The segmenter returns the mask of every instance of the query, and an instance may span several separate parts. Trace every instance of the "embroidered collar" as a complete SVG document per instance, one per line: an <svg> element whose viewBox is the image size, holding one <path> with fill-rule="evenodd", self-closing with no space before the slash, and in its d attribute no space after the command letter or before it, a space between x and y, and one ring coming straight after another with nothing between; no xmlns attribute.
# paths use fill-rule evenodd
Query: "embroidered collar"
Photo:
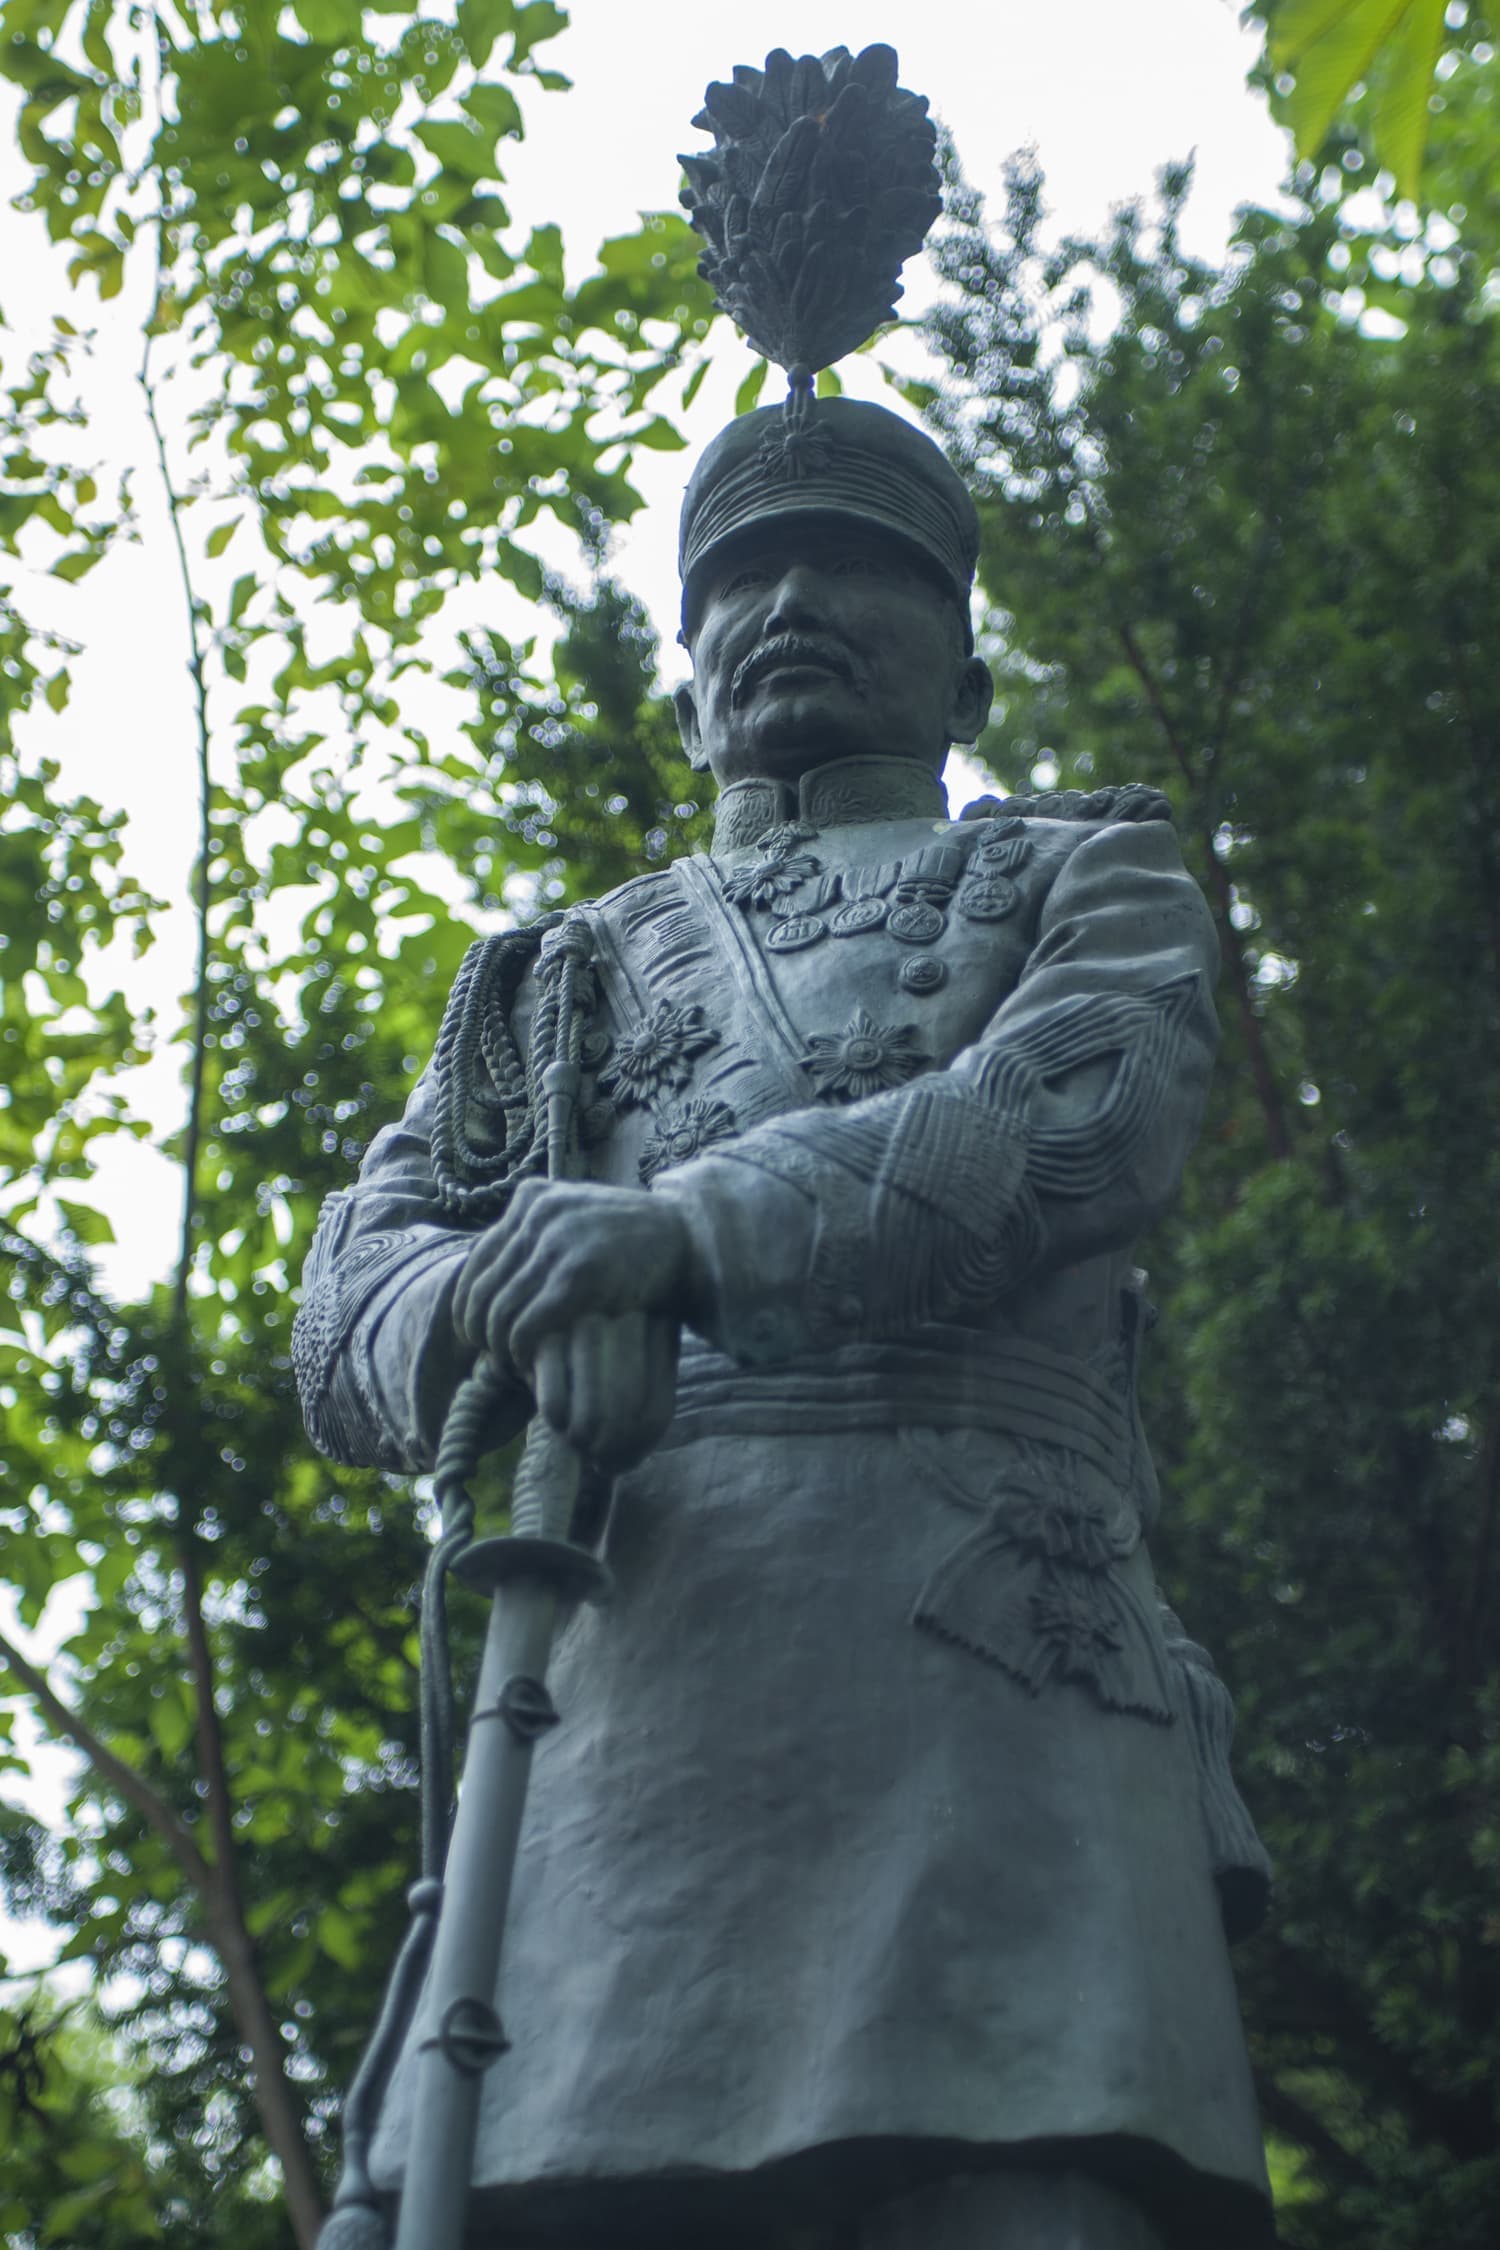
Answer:
<svg viewBox="0 0 1500 2250"><path fill-rule="evenodd" d="M918 760L856 755L805 772L796 786L766 777L735 782L723 790L717 804L712 849L715 853L751 848L767 830L782 822L801 821L818 828L860 823L922 819L944 821L949 815L944 785L930 767Z"/></svg>

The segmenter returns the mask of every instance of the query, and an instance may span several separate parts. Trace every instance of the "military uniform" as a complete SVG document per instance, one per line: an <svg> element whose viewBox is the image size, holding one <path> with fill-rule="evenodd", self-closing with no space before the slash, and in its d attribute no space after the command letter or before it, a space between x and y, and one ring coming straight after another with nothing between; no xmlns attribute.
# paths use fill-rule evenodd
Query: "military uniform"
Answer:
<svg viewBox="0 0 1500 2250"><path fill-rule="evenodd" d="M1159 1502L1134 1398L1144 1308L1132 1245L1170 1199L1198 1121L1214 1044L1215 931L1154 792L988 803L954 823L927 767L847 757L786 786L749 780L723 792L712 852L643 876L580 913L596 986L583 1057L587 1176L670 1197L691 1230L711 1299L682 1353L676 1417L661 1447L614 1485L600 1539L615 1598L572 1617L551 1675L563 1722L538 1746L500 1982L511 2052L487 2077L476 2167L475 2242L737 2240L736 2227L820 2223L950 2175L1040 2162L1125 2190L1172 2246L1268 2241L1265 2170L1224 1937L1259 1909L1266 1864L1227 1772L1228 1698L1157 1597L1143 1538ZM416 1470L431 1464L454 1379L451 1289L474 1238L439 1189L433 1153L442 1090L431 1074L326 1215L308 1271L297 1348L311 1431L336 1457ZM514 966L493 998L524 1052L538 983ZM379 2177L398 2179L410 2087L398 2072L376 2157Z"/></svg>

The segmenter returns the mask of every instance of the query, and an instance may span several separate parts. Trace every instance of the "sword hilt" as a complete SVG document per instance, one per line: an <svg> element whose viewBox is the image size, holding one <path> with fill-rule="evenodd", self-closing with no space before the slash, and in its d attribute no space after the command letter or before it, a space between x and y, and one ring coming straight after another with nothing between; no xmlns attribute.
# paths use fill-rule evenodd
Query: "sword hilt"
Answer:
<svg viewBox="0 0 1500 2250"><path fill-rule="evenodd" d="M523 1452L513 1480L511 1500L511 1530L514 1537L565 1539L570 1530L582 1476L582 1466L576 1450L538 1413L528 1424Z"/></svg>

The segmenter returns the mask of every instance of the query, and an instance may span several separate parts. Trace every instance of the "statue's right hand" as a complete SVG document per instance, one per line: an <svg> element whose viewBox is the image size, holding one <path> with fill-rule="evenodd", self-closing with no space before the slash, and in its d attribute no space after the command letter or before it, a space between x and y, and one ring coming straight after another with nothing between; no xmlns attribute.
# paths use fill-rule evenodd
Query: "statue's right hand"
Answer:
<svg viewBox="0 0 1500 2250"><path fill-rule="evenodd" d="M645 1455L664 1433L674 1409L680 1319L669 1299L674 1268L675 1217L641 1195L536 1182L516 1198L512 1211L478 1237L459 1275L452 1308L459 1340L475 1352L486 1350L532 1389L539 1411L575 1448L600 1466L620 1469ZM623 1221L624 1241L613 1243L610 1222Z"/></svg>
<svg viewBox="0 0 1500 2250"><path fill-rule="evenodd" d="M674 1412L680 1323L668 1315L631 1312L617 1315L586 1315L564 1331L545 1336L538 1344L531 1374L538 1411L584 1456L602 1468L620 1471L647 1455L665 1432Z"/></svg>

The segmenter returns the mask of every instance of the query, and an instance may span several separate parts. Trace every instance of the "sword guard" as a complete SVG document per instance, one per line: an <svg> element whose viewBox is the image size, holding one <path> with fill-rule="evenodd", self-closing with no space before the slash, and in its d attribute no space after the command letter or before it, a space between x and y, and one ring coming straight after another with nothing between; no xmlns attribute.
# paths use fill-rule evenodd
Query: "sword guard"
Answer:
<svg viewBox="0 0 1500 2250"><path fill-rule="evenodd" d="M595 1555L569 1541L536 1536L514 1535L483 1539L466 1548L451 1566L453 1574L474 1589L494 1594L504 1584L524 1579L550 1587L561 1596L598 1602L607 1598L614 1584L609 1570Z"/></svg>

